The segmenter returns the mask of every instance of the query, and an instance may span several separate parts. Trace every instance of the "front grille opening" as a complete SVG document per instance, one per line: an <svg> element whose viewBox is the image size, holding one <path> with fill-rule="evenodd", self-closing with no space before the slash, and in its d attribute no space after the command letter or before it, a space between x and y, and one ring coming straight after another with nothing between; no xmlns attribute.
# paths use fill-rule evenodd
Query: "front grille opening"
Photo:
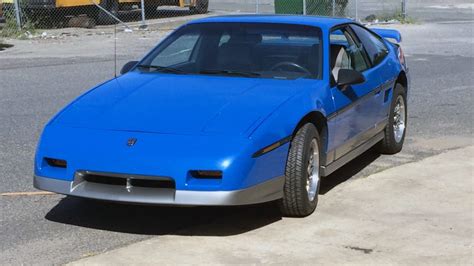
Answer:
<svg viewBox="0 0 474 266"><path fill-rule="evenodd" d="M175 184L173 180L156 180L136 179L131 179L130 181L132 186L137 187L157 188L175 188Z"/></svg>
<svg viewBox="0 0 474 266"><path fill-rule="evenodd" d="M154 180L150 179L130 178L129 181L129 185L133 187L156 188L166 188L173 189L175 188L175 184L174 180L168 179L170 180ZM104 175L92 174L83 174L82 177L85 181L89 182L102 184L122 186L127 187L127 177L121 177Z"/></svg>
<svg viewBox="0 0 474 266"><path fill-rule="evenodd" d="M66 160L51 158L47 158L45 157L44 159L49 166L61 168L67 168L67 162Z"/></svg>
<svg viewBox="0 0 474 266"><path fill-rule="evenodd" d="M124 178L100 175L88 174L83 176L83 179L89 182L96 183L112 185L126 186L127 184L127 180Z"/></svg>

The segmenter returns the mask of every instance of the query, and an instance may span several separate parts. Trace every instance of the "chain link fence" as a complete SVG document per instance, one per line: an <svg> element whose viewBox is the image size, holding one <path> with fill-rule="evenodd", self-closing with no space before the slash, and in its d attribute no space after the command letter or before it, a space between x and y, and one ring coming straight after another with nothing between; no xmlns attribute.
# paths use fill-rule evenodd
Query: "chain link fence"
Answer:
<svg viewBox="0 0 474 266"><path fill-rule="evenodd" d="M116 24L139 26L144 28L160 19L179 17L189 17L200 14L214 15L219 14L251 13L274 14L292 14L349 17L359 20L393 17L398 14L402 14L404 0L385 0L381 1L373 0L0 0L1 9L0 20L0 37L26 37L38 30L44 29L71 28L94 28L105 25Z"/></svg>
<svg viewBox="0 0 474 266"><path fill-rule="evenodd" d="M208 12L209 0L0 0L0 36L7 37L14 37L18 34L34 31L38 29L51 29L71 27L74 28L94 28L102 25L119 24L123 25L141 23L142 28L147 25L147 21L159 18L182 16L187 16L197 14L204 14Z"/></svg>

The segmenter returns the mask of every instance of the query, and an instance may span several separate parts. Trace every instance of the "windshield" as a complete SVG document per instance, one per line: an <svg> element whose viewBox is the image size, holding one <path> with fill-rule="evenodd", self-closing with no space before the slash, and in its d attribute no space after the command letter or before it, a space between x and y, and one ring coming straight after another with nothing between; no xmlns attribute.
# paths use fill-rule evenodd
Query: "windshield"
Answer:
<svg viewBox="0 0 474 266"><path fill-rule="evenodd" d="M321 79L322 57L321 32L319 28L301 25L258 23L200 23L188 25L174 32L167 38L140 63L138 70L145 72L163 72L177 74L190 74L213 75L289 79L304 78Z"/></svg>

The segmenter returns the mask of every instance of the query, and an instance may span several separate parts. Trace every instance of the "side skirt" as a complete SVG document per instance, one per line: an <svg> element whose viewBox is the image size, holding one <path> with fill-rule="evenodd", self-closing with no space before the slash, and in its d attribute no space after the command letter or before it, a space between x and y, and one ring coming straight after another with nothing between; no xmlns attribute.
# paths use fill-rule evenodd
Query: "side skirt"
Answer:
<svg viewBox="0 0 474 266"><path fill-rule="evenodd" d="M384 138L384 131L382 131L364 143L360 145L356 148L328 165L320 167L322 168L321 176L327 176L346 164L372 147Z"/></svg>

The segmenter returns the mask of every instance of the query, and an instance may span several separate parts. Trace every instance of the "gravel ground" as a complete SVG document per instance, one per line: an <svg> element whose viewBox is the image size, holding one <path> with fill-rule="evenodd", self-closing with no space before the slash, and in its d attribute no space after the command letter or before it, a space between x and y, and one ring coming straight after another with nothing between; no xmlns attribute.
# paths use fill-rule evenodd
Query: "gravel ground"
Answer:
<svg viewBox="0 0 474 266"><path fill-rule="evenodd" d="M266 205L235 208L169 208L142 206L128 206L67 198L57 195L38 196L0 196L0 261L4 264L40 264L63 263L118 247L157 235L173 235L179 230L201 226L226 217L243 217L237 221L231 218L224 234L239 234L240 230L252 230L268 224L267 215L273 223L280 220ZM15 46L0 53L0 192L34 191L32 184L32 163L37 140L44 125L60 108L92 86L114 76L113 38L108 35L86 35L65 36L64 40L46 39L14 42ZM353 181L388 168L422 159L450 149L472 145L473 140L472 127L472 95L474 80L473 22L458 21L415 25L396 25L405 37L403 45L410 67L412 82L409 103L409 121L406 145L402 153L392 156L380 156L370 151L323 181L322 193L326 194L340 183ZM163 37L166 31L135 32L119 39L118 52L119 66L128 60L136 59ZM243 229L240 221L246 221Z"/></svg>

